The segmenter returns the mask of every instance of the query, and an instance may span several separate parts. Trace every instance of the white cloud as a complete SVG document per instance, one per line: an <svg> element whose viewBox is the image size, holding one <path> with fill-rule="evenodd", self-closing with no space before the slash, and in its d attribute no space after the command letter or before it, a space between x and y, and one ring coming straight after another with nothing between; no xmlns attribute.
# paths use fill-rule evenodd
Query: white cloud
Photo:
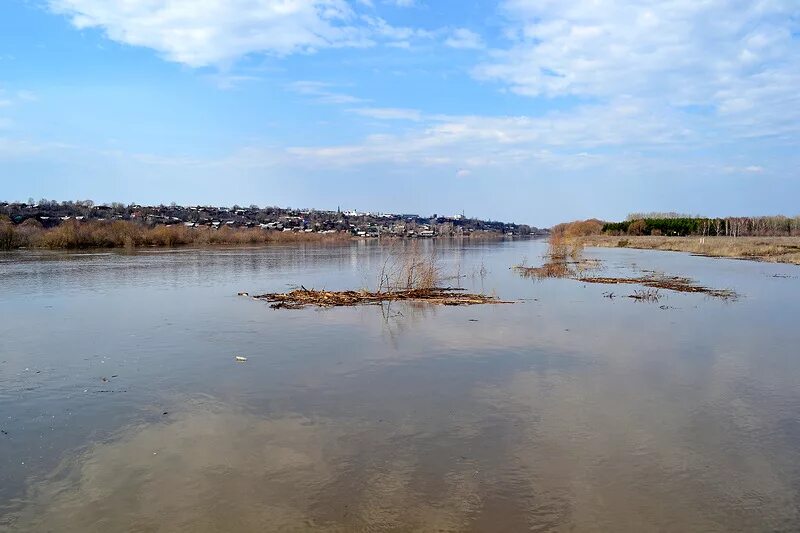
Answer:
<svg viewBox="0 0 800 533"><path fill-rule="evenodd" d="M471 116L425 115L415 110L384 108L360 108L352 111L375 118L414 120L417 125L404 133L369 135L360 143L345 145L332 145L315 147L297 146L288 149L288 153L326 165L355 166L376 162L425 165L436 164L457 165L461 168L485 166L500 166L528 161L566 162L570 165L596 164L596 158L587 156L589 150L596 148L639 149L689 142L703 143L702 135L677 123L667 114L651 116L649 120L642 120L642 114L650 111L641 102L631 99L621 99L609 105L585 106L567 113L555 112L540 117L518 116Z"/></svg>
<svg viewBox="0 0 800 533"><path fill-rule="evenodd" d="M461 168L456 171L456 177L461 178L468 177L472 172L468 169Z"/></svg>
<svg viewBox="0 0 800 533"><path fill-rule="evenodd" d="M425 40L434 38L441 31L431 31L418 28L391 25L381 18L367 15L362 15L360 18L367 26L371 35L376 38L387 40L391 42L406 41L417 39Z"/></svg>
<svg viewBox="0 0 800 533"><path fill-rule="evenodd" d="M767 171L763 166L757 165L738 166L736 165L723 165L716 167L723 172L727 174L763 174Z"/></svg>
<svg viewBox="0 0 800 533"><path fill-rule="evenodd" d="M62 143L42 143L24 139L5 137L0 137L0 159L8 159L23 158L37 155L47 150L63 150L70 149L69 145ZM0 120L0 130L2 127L2 120Z"/></svg>
<svg viewBox="0 0 800 533"><path fill-rule="evenodd" d="M626 95L650 101L652 105L679 109L689 106L709 106L726 121L720 125L738 129L741 135L750 128L760 135L792 132L797 133L800 116L800 41L797 37L800 17L800 4L793 0L738 1L720 0L642 0L507 0L502 7L509 21L506 33L511 39L510 47L492 51L490 60L475 68L474 75L480 79L500 82L521 95L552 97L568 95L610 100Z"/></svg>
<svg viewBox="0 0 800 533"><path fill-rule="evenodd" d="M155 0L141 1L119 0L49 0L53 11L69 16L74 26L80 29L89 28L101 28L110 39L126 44L151 48L160 52L169 60L195 67L224 64L252 53L265 53L279 56L337 46L366 46L370 41L354 24L355 14L346 0L203 0Z"/></svg>
<svg viewBox="0 0 800 533"><path fill-rule="evenodd" d="M359 115L381 120L396 120L419 121L421 120L422 116L419 110L400 108L382 108L370 107L368 108L356 108L349 110L352 112Z"/></svg>
<svg viewBox="0 0 800 533"><path fill-rule="evenodd" d="M302 80L288 84L288 89L293 92L306 96L319 103L328 104L352 104L364 102L365 100L351 95L333 90L337 86L326 82Z"/></svg>
<svg viewBox="0 0 800 533"><path fill-rule="evenodd" d="M227 66L250 54L264 54L283 56L298 53L310 53L324 48L343 47L366 47L381 43L394 46L410 46L411 39L429 39L441 33L413 28L392 26L379 17L358 13L357 7L372 9L372 2L363 0L353 3L343 0L201 0L48 0L50 7L54 12L68 16L77 29L95 28L102 30L109 39L123 44L152 48L169 60L194 67Z"/></svg>
<svg viewBox="0 0 800 533"><path fill-rule="evenodd" d="M530 95L608 95L649 93L670 94L676 103L693 103L706 100L729 80L742 78L762 70L755 66L788 59L790 50L797 50L797 42L792 37L793 22L791 16L799 14L796 1L749 2L674 0L666 2L658 0L546 0L542 1L508 0L503 7L510 18L515 42L510 49L496 52L494 63L484 65L477 70L480 75L509 83L513 90Z"/></svg>
<svg viewBox="0 0 800 533"><path fill-rule="evenodd" d="M477 33L465 28L458 28L452 32L452 33L444 42L446 46L458 49L480 49L484 47L484 44L481 38Z"/></svg>

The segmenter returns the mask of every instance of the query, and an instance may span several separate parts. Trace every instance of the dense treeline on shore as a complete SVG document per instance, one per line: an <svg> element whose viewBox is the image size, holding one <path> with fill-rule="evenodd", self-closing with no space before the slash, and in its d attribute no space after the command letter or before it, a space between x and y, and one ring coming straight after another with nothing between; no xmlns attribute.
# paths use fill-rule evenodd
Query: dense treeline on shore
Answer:
<svg viewBox="0 0 800 533"><path fill-rule="evenodd" d="M224 228L214 229L206 227L190 228L180 225L162 225L150 226L130 221L85 221L69 220L51 228L45 228L35 220L30 219L16 225L7 220L0 220L0 250L9 250L25 247L59 249L77 249L149 246L214 245L254 245L280 243L345 241L352 237L347 233L313 233L264 230L257 228Z"/></svg>
<svg viewBox="0 0 800 533"><path fill-rule="evenodd" d="M710 218L679 215L670 213L631 214L626 221L618 222L605 222L594 219L563 224L554 227L553 231L563 233L567 236L581 236L605 234L609 235L652 236L696 236L765 237L772 236L777 237L800 236L800 215L793 218L782 216L740 217Z"/></svg>

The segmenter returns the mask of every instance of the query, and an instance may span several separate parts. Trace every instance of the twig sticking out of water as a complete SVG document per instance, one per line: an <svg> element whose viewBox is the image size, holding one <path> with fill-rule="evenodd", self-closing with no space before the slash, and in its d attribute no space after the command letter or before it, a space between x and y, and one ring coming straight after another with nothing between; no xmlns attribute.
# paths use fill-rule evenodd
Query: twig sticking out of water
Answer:
<svg viewBox="0 0 800 533"><path fill-rule="evenodd" d="M654 303L659 301L662 297L658 289L647 288L647 289L635 290L633 294L629 295L629 298L635 299L636 301L640 301Z"/></svg>

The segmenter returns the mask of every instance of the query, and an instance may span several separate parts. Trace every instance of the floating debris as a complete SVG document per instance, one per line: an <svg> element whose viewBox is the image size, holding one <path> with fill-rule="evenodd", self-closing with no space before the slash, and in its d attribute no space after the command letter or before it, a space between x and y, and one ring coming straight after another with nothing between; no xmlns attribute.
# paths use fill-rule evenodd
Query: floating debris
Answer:
<svg viewBox="0 0 800 533"><path fill-rule="evenodd" d="M237 293L238 296L249 296L249 293L247 292L242 291Z"/></svg>
<svg viewBox="0 0 800 533"><path fill-rule="evenodd" d="M737 293L728 289L714 289L698 285L692 279L676 276L654 275L649 275L641 277L624 278L610 277L582 277L577 280L587 283L616 284L632 284L641 285L653 289L662 289L676 292L691 293L700 293L721 299L732 300L738 297Z"/></svg>
<svg viewBox="0 0 800 533"><path fill-rule="evenodd" d="M235 361L238 362L245 362L247 361L247 357L241 356L235 356Z"/></svg>
<svg viewBox="0 0 800 533"><path fill-rule="evenodd" d="M676 276L670 276L651 271L642 271L646 275L637 277L605 277L588 275L588 272L601 270L601 261L582 258L582 243L567 240L554 234L551 239L548 251L544 256L545 262L542 266L533 267L523 264L512 267L523 277L536 279L553 278L565 278L587 283L618 284L633 284L656 290L660 289L686 293L700 293L725 300L734 300L739 297L735 291L727 289L714 289L698 285L692 279ZM637 300L652 301L653 294L642 291L637 291L629 297ZM603 296L610 299L615 297L614 292L604 292Z"/></svg>
<svg viewBox="0 0 800 533"><path fill-rule="evenodd" d="M443 288L424 288L389 290L375 292L363 291L326 291L301 288L284 293L271 293L255 296L253 298L273 303L270 308L277 309L300 309L308 306L331 307L365 305L378 305L384 302L403 301L455 306L486 304L502 304L511 302L501 300L494 296L466 293L464 289L447 287Z"/></svg>

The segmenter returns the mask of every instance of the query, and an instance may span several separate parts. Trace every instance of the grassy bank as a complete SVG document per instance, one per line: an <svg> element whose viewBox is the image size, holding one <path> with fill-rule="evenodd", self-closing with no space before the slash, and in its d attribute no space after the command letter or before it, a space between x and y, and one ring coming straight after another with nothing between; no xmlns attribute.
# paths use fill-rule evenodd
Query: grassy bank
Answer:
<svg viewBox="0 0 800 533"><path fill-rule="evenodd" d="M701 237L697 236L681 237L588 235L579 238L583 245L599 247L622 247L687 252L700 255L796 264L800 265L800 237Z"/></svg>
<svg viewBox="0 0 800 533"><path fill-rule="evenodd" d="M69 220L51 228L45 228L37 220L30 219L17 225L0 218L0 250L12 250L22 248L69 249L158 247L234 245L258 245L304 243L340 243L354 239L352 233L345 231L329 233L269 230L258 228L236 228L223 226L218 229L206 226L196 227L187 227L182 224L152 226L132 221L85 221ZM500 232L479 231L466 236L457 236L453 238L467 238L471 240L498 240L506 237ZM383 238L404 239L399 236L383 236Z"/></svg>
<svg viewBox="0 0 800 533"><path fill-rule="evenodd" d="M263 230L259 228L227 228L213 229L209 227L190 228L182 225L167 225L149 226L127 221L78 221L70 220L52 228L43 228L40 224L24 223L17 225L0 221L0 249L8 250L22 248L70 249L152 247L234 245L257 245L310 242L340 242L349 240L351 236L344 232L328 234Z"/></svg>

